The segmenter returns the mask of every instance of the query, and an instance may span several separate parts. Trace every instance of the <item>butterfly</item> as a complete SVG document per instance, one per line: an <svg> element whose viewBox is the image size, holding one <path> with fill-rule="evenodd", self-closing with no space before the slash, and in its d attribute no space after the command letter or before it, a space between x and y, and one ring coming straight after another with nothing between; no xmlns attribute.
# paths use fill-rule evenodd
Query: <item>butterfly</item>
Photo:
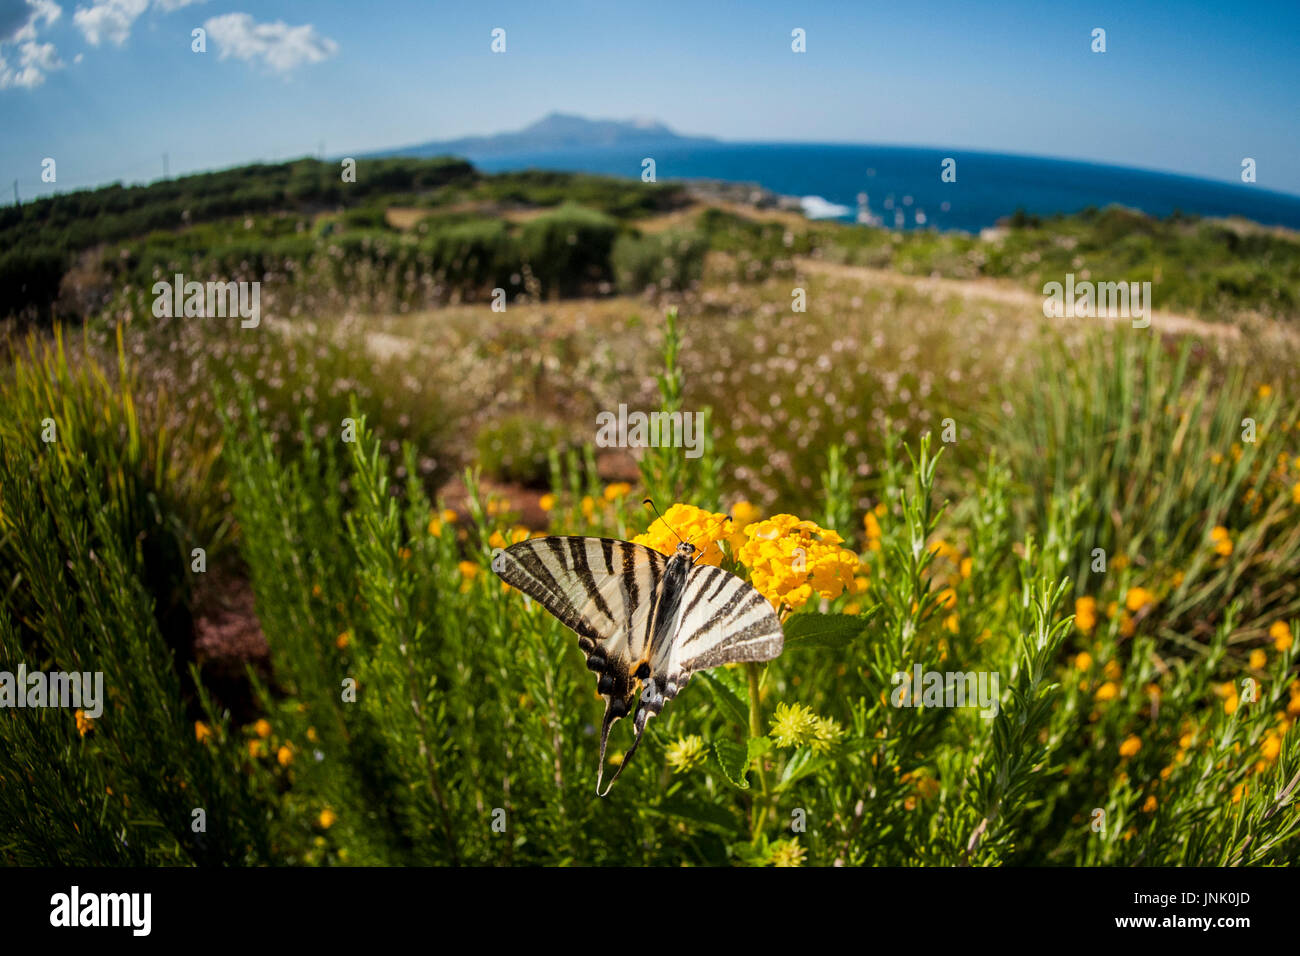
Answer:
<svg viewBox="0 0 1300 956"><path fill-rule="evenodd" d="M507 583L531 597L575 633L606 705L600 735L597 796L605 797L638 748L647 722L681 691L694 672L728 663L768 661L782 653L784 632L770 603L746 581L720 568L697 563L703 552L684 540L671 557L641 545L610 538L575 536L547 536L527 540L493 552L492 569ZM606 788L601 791L607 742L613 724L631 713L636 737Z"/></svg>

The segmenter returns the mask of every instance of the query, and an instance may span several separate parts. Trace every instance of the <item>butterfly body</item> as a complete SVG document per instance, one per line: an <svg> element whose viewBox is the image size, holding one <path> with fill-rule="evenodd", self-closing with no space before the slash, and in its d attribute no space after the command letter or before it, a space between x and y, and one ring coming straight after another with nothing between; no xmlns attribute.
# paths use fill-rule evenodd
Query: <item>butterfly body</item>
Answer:
<svg viewBox="0 0 1300 956"><path fill-rule="evenodd" d="M504 581L531 596L576 634L606 706L601 735L597 793L601 796L605 751L612 724L631 713L636 736L609 786L629 763L649 720L680 692L695 671L727 663L770 660L781 653L784 636L770 603L743 580L719 568L698 563L699 551L684 541L672 557L629 542L597 537L550 536L525 541L494 553L492 568Z"/></svg>

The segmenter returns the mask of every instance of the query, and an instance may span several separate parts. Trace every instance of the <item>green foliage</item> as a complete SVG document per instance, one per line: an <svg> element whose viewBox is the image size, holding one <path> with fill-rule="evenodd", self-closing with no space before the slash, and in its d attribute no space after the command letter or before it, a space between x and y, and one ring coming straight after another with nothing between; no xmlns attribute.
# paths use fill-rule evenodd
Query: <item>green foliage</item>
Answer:
<svg viewBox="0 0 1300 956"><path fill-rule="evenodd" d="M593 288L610 281L610 256L618 228L614 219L596 211L568 203L524 223L520 238L523 255L533 273L539 280L544 293L554 295L573 295L586 288Z"/></svg>
<svg viewBox="0 0 1300 956"><path fill-rule="evenodd" d="M548 422L534 415L514 414L502 418L484 427L476 436L477 462L486 474L498 480L545 488L550 474L552 453L562 454L577 444L570 428L561 424Z"/></svg>
<svg viewBox="0 0 1300 956"><path fill-rule="evenodd" d="M69 709L6 709L0 730L0 859L16 864L263 864L270 861L266 794L243 771L240 750L192 666L186 669L190 547L212 544L220 525L209 504L208 462L185 462L168 443L165 432L141 426L125 372L113 383L100 370L74 371L58 339L53 349L32 346L0 393L0 503L0 564L7 589L0 610L0 669L102 674L102 714L74 715ZM195 809L204 812L206 827L195 827Z"/></svg>
<svg viewBox="0 0 1300 956"><path fill-rule="evenodd" d="M641 236L628 234L620 235L613 246L611 261L619 289L625 292L639 294L651 288L661 292L686 290L699 280L702 273L708 241L701 233L690 231L669 231L664 233Z"/></svg>

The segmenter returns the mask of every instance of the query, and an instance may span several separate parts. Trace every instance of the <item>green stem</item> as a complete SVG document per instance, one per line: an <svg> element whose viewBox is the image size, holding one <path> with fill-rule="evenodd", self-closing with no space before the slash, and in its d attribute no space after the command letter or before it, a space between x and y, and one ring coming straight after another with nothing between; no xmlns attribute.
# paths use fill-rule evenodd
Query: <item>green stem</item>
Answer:
<svg viewBox="0 0 1300 956"><path fill-rule="evenodd" d="M762 720L760 702L760 681L761 669L759 663L749 662L746 665L749 687L749 729L751 738L763 737ZM767 813L770 794L764 766L764 759L761 755L757 761L757 771L762 799L755 801L756 806L751 809L751 840L756 843L762 832Z"/></svg>

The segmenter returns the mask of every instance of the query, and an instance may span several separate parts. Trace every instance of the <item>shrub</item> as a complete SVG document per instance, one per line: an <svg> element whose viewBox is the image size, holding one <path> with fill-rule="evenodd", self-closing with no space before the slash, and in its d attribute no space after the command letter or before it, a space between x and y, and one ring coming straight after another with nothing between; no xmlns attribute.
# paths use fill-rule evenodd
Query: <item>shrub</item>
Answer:
<svg viewBox="0 0 1300 956"><path fill-rule="evenodd" d="M549 458L552 453L562 453L575 445L570 429L562 425L548 422L530 414L512 414L483 427L476 437L477 463L485 474L502 481L515 482L534 487L545 487L550 471Z"/></svg>
<svg viewBox="0 0 1300 956"><path fill-rule="evenodd" d="M531 220L524 225L521 234L522 255L540 282L545 293L551 295L573 295L611 280L610 257L618 226L609 216L578 206L567 204Z"/></svg>

